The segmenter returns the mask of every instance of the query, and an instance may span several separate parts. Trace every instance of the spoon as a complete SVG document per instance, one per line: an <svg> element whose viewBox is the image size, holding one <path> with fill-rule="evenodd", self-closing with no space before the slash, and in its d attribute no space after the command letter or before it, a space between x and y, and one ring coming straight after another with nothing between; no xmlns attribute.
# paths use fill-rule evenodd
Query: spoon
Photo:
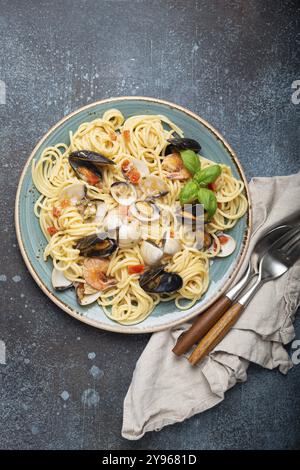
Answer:
<svg viewBox="0 0 300 470"><path fill-rule="evenodd" d="M284 224L276 227L270 230L257 241L254 247L246 270L240 281L225 294L220 297L216 302L197 318L190 328L179 337L173 349L173 353L179 356L186 352L209 331L212 327L221 317L226 310L230 307L241 292L258 273L259 265L260 260L269 248L281 237L291 229L291 225Z"/></svg>

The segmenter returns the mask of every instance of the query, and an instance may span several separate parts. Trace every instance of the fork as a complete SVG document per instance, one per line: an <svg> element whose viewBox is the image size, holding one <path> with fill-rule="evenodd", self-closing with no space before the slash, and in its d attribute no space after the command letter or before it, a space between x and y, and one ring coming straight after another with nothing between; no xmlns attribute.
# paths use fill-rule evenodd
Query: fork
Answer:
<svg viewBox="0 0 300 470"><path fill-rule="evenodd" d="M238 319L245 308L263 284L270 281L278 278L284 274L300 257L300 229L292 231L293 235L289 232L278 240L262 258L259 265L258 275L255 282L224 314L221 318L208 332L202 339L190 356L189 361L193 366L204 358L225 336Z"/></svg>

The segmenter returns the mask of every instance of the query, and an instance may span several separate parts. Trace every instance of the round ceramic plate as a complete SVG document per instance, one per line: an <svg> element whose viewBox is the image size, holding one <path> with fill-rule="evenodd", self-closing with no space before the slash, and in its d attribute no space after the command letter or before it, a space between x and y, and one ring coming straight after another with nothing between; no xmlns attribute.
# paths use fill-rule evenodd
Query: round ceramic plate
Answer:
<svg viewBox="0 0 300 470"><path fill-rule="evenodd" d="M164 302L157 306L148 318L139 324L132 326L123 326L110 320L104 313L97 303L86 307L78 306L73 289L63 292L55 292L51 284L52 261L43 262L42 255L46 242L40 228L38 220L34 215L33 210L34 204L39 195L33 184L31 173L31 165L32 159L39 159L43 150L47 147L62 142L69 144L69 131L75 131L81 123L89 121L102 116L105 111L111 108L118 108L126 118L134 115L147 114L164 114L183 130L185 135L199 141L202 147L201 154L219 163L223 163L230 166L234 176L243 180L245 184L245 194L249 202L249 195L247 183L242 169L233 151L220 135L212 126L195 114L181 107L171 103L153 98L137 97L121 97L99 101L88 105L65 117L52 128L39 142L28 159L20 179L16 199L15 219L18 241L26 265L35 280L46 295L64 311L81 321L102 329L125 333L145 333L157 331L172 327L189 320L212 304L226 289L237 273L248 248L251 219L250 202L248 211L230 232L238 244L233 254L226 258L214 260L210 270L210 285L208 291L191 309L183 311L176 308L173 301Z"/></svg>

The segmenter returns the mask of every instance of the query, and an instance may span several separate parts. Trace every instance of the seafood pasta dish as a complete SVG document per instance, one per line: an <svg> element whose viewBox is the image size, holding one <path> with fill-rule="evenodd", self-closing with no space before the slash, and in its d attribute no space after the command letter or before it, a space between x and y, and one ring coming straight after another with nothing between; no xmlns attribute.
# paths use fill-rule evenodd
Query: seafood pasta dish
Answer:
<svg viewBox="0 0 300 470"><path fill-rule="evenodd" d="M74 133L70 132L70 144L59 143L44 150L40 158L32 163L33 182L40 193L34 209L47 243L44 253L44 261L51 257L53 262L52 281L53 287L58 290L73 288L79 304L85 306L97 302L110 319L125 325L141 322L150 314L158 303L173 300L179 309L188 309L203 296L209 285L209 267L212 258L229 256L236 247L235 239L227 233L247 211L247 204L243 182L233 177L230 167L210 160L201 155L201 142L190 138L164 115L136 115L125 119L118 109L109 109L101 118L82 123Z"/></svg>

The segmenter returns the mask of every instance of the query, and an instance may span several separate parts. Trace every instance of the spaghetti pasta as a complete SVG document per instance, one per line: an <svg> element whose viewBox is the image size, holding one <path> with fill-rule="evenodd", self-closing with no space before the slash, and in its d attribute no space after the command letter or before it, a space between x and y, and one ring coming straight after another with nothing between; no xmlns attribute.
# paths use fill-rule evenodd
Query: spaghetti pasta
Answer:
<svg viewBox="0 0 300 470"><path fill-rule="evenodd" d="M221 173L214 185L214 192L218 205L213 217L205 226L205 230L211 241L209 248L196 249L194 235L177 225L176 212L179 205L179 194L187 181L179 179L172 179L162 164L169 140L175 134L183 138L183 131L163 115L140 115L125 119L118 109L110 109L100 118L81 124L75 133L70 133L70 146L61 143L45 149L38 161L33 161L32 168L33 183L41 194L35 204L34 213L39 219L41 229L48 242L44 252L44 259L52 258L54 267L76 286L83 286L86 296L98 293L87 281L83 274L85 258L78 248L78 241L99 232L107 232L107 219L118 210L121 221L131 224L136 237L135 243L122 244L110 255L105 277L116 280L108 288L99 291L97 301L109 318L125 325L135 324L145 319L160 301L173 300L179 309L190 308L207 290L209 283L209 258L219 255L221 243L218 233L231 229L247 210L247 201L243 193L244 187L243 182L234 178L228 165L220 165ZM129 207L120 205L112 195L111 188L114 183L127 181L123 174L132 158L140 162L151 177L157 177L168 189L155 199L155 205L163 216L150 225L137 220L133 222ZM141 251L141 242L146 239L161 247L167 228L169 235L176 234L180 248L175 254L162 258L167 261L166 272L178 273L183 281L182 288L167 297L161 294L146 292L139 283L139 273L128 271L129 266L145 266ZM103 166L101 182L84 180L84 193L75 200L70 195L70 188L81 191L83 186L69 160L69 154L83 150L96 152L116 164ZM199 156L202 170L212 166L215 162ZM131 178L137 194L141 194L144 190ZM148 177L142 179L147 182Z"/></svg>

